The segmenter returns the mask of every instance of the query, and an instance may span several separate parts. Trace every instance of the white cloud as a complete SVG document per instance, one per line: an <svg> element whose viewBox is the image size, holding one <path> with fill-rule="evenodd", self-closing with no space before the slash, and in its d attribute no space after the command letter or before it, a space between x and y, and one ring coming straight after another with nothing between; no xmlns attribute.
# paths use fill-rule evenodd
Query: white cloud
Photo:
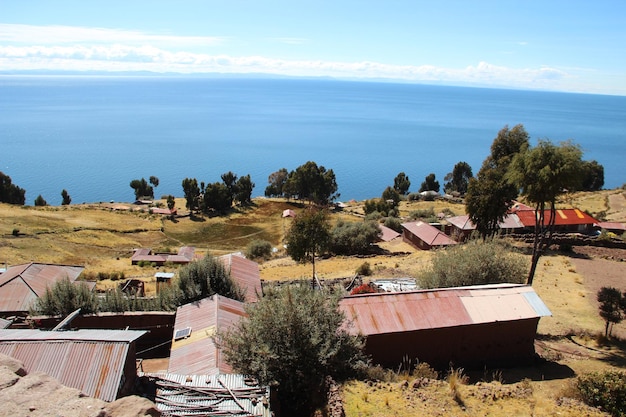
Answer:
<svg viewBox="0 0 626 417"><path fill-rule="evenodd" d="M228 39L224 37L182 36L155 34L149 34L138 31L104 28L79 27L67 26L38 26L14 24L0 24L0 42L23 44L51 45L64 44L100 44L123 43L132 45L149 44L154 43L165 46L184 46L188 47L199 46L215 46L223 43Z"/></svg>
<svg viewBox="0 0 626 417"><path fill-rule="evenodd" d="M370 61L348 62L313 60L288 60L257 56L235 56L206 53L206 48L199 49L204 53L196 52L198 46L213 46L228 40L220 37L191 37L147 34L135 31L57 26L36 26L0 24L0 69L8 71L46 70L69 71L140 71L190 73L266 73L293 76L324 76L358 79L385 79L412 82L436 82L444 84L470 84L484 86L543 89L567 91L620 93L614 88L609 91L602 91L602 85L591 85L585 72L574 69L562 69L545 66L537 68L513 68L482 62L462 68L449 68L430 65L396 65ZM305 38L273 38L278 41L294 44L305 43Z"/></svg>

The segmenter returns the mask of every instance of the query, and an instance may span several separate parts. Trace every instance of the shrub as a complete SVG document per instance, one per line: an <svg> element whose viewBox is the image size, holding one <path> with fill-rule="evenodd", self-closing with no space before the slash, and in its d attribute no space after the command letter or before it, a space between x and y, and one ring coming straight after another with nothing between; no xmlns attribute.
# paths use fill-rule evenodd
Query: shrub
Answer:
<svg viewBox="0 0 626 417"><path fill-rule="evenodd" d="M339 221L331 231L330 246L330 250L334 253L340 255L367 254L370 249L370 245L377 240L381 232L377 223L372 221L360 222L349 222Z"/></svg>
<svg viewBox="0 0 626 417"><path fill-rule="evenodd" d="M407 196L407 200L410 201L420 201L421 199L421 195L418 193L411 193Z"/></svg>
<svg viewBox="0 0 626 417"><path fill-rule="evenodd" d="M272 246L270 242L263 240L256 239L248 244L246 251L246 257L250 259L267 259L271 258L272 252Z"/></svg>
<svg viewBox="0 0 626 417"><path fill-rule="evenodd" d="M16 237L18 237L20 233L19 229L15 228L12 231L12 235Z"/></svg>
<svg viewBox="0 0 626 417"><path fill-rule="evenodd" d="M421 288L438 288L499 283L525 283L527 269L525 261L521 256L510 251L503 242L494 238L485 241L479 240L473 240L463 245L457 245L449 249L437 251L433 256L431 266L424 271L419 278Z"/></svg>
<svg viewBox="0 0 626 417"><path fill-rule="evenodd" d="M190 263L182 267L179 271L178 287L181 294L181 303L195 301L217 293L226 297L241 301L244 301L244 295L231 278L230 273L225 267L223 263L208 253L205 257L198 261Z"/></svg>
<svg viewBox="0 0 626 417"><path fill-rule="evenodd" d="M356 274L363 276L369 276L372 274L372 270L370 265L369 262L363 262L356 270Z"/></svg>
<svg viewBox="0 0 626 417"><path fill-rule="evenodd" d="M411 220L426 219L436 217L433 206L426 209L420 209L412 211L409 213L409 217Z"/></svg>
<svg viewBox="0 0 626 417"><path fill-rule="evenodd" d="M384 226L385 226L399 233L402 233L402 228L400 219L396 217L387 217L384 222Z"/></svg>
<svg viewBox="0 0 626 417"><path fill-rule="evenodd" d="M47 206L47 203L45 199L40 195L38 195L36 199L34 201L34 205L39 207L46 206Z"/></svg>
<svg viewBox="0 0 626 417"><path fill-rule="evenodd" d="M47 288L45 293L33 303L31 314L38 315L48 315L52 316L61 315L67 315L80 308L82 314L89 314L98 311L98 301L96 296L88 287L85 283L81 282L72 283L67 277L54 284L51 288Z"/></svg>
<svg viewBox="0 0 626 417"><path fill-rule="evenodd" d="M258 302L246 308L248 316L239 321L229 333L218 334L217 341L222 348L226 360L236 372L255 377L261 385L277 384L276 393L282 415L298 416L312 415L314 410L326 403L328 387L325 380L329 376L339 383L364 373L368 364L363 352L364 341L362 337L350 335L343 327L344 317L338 307L338 296L333 296L324 291L311 289L308 285L288 286L268 290L265 296Z"/></svg>
<svg viewBox="0 0 626 417"><path fill-rule="evenodd" d="M615 416L626 416L626 373L619 371L606 371L604 372L596 372L579 376L576 382L576 387L583 401L589 405L596 407L600 407Z"/></svg>

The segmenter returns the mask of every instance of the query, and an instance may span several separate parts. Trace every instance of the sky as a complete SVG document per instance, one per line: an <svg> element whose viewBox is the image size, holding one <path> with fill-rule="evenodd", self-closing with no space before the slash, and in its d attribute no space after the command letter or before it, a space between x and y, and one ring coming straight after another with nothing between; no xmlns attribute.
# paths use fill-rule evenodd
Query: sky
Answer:
<svg viewBox="0 0 626 417"><path fill-rule="evenodd" d="M390 0L243 1L235 0L106 0L0 0L0 72L61 71L94 71L112 73L142 71L189 74L262 74L403 82L626 95L626 1L530 0L472 0L454 1Z"/></svg>

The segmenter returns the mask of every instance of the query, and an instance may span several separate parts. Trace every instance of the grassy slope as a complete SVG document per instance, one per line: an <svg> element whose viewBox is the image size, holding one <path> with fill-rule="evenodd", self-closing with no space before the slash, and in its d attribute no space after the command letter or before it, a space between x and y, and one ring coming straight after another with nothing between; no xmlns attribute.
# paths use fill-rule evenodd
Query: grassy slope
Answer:
<svg viewBox="0 0 626 417"><path fill-rule="evenodd" d="M208 251L217 254L242 250L255 238L268 240L279 249L290 220L280 217L285 208L300 210L301 206L277 200L257 199L253 207L232 213L226 217L181 218L174 221L144 212L112 210L109 205L86 205L42 208L18 207L0 204L0 261L12 265L30 261L85 265L89 273L122 271L128 276L152 277L156 269L130 266L130 257L134 247L176 250L184 244L195 245L200 253ZM554 360L549 367L506 370L498 377L504 384L495 383L485 387L467 385L459 388L461 402L453 400L448 384L438 384L417 390L394 383L370 386L364 383L352 383L345 390L347 416L402 415L554 415L599 415L574 404L557 406L556 399L570 386L572 374L623 364L623 351L595 346L592 341L581 338L574 340L583 345L590 344L591 349L576 346L562 337L567 334L597 333L604 327L584 285L584 279L566 257L555 254L541 259L534 287L553 313L553 317L541 319L539 349L544 356ZM382 245L390 254L365 258L341 257L318 261L316 268L322 278L350 277L361 263L368 261L377 276L413 276L430 261L430 252L416 251L401 241ZM278 257L261 265L262 278L270 280L311 276L311 265L295 265L280 249ZM607 191L594 194L577 194L571 198L572 204L592 213L609 212L613 218L623 217L624 213L608 210L609 195L619 192ZM456 214L463 214L463 205L431 202L402 203L401 214L406 215L414 210L433 208L436 214L447 207ZM532 394L518 395L516 388L524 377L531 377ZM363 211L358 204L333 217L354 218ZM176 207L184 207L184 201L179 199ZM13 229L19 229L19 237L13 236ZM101 286L116 284L102 281ZM473 381L486 378L476 375Z"/></svg>

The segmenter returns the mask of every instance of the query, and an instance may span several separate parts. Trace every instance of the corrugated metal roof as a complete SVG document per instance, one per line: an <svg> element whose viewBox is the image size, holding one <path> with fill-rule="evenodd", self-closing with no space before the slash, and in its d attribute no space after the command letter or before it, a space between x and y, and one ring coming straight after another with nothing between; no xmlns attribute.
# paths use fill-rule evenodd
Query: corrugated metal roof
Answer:
<svg viewBox="0 0 626 417"><path fill-rule="evenodd" d="M383 225L379 225L379 229L380 228L382 233L380 237L380 240L387 242L392 240L400 236L401 234L390 228Z"/></svg>
<svg viewBox="0 0 626 417"><path fill-rule="evenodd" d="M147 332L141 331L128 331L84 330L61 332L30 330L0 330L0 353L10 356L23 362L27 372L43 372L55 378L63 384L80 390L87 395L107 401L115 401L121 385L130 343Z"/></svg>
<svg viewBox="0 0 626 417"><path fill-rule="evenodd" d="M69 278L73 283L77 279L84 269L82 266L59 265L51 264L29 263L15 266L8 268L6 272L0 275L0 312L27 312L35 299L43 295L46 289L62 279Z"/></svg>
<svg viewBox="0 0 626 417"><path fill-rule="evenodd" d="M262 294L259 266L256 262L250 260L237 253L224 255L219 258L230 272L231 277L241 290L244 291L245 299L248 302L255 302L259 300L258 296Z"/></svg>
<svg viewBox="0 0 626 417"><path fill-rule="evenodd" d="M199 301L181 306L177 309L175 325L175 330L191 327L191 335L187 338L172 342L168 371L173 373L184 374L206 374L229 373L233 370L223 359L221 353L213 341L212 336L218 331L222 331L232 328L241 318L246 316L243 303L217 295Z"/></svg>
<svg viewBox="0 0 626 417"><path fill-rule="evenodd" d="M476 229L476 227L470 219L468 215L463 215L447 218L445 219L452 225L461 230L471 231ZM519 218L516 214L508 214L498 225L499 228L504 229L515 229L524 227Z"/></svg>
<svg viewBox="0 0 626 417"><path fill-rule="evenodd" d="M402 226L411 233L426 243L430 246L441 246L454 245L458 243L446 235L438 229L424 222L419 221L417 222L403 223Z"/></svg>
<svg viewBox="0 0 626 417"><path fill-rule="evenodd" d="M550 315L549 311L530 286L512 285L479 286L413 291L415 292L365 294L346 297L340 301L340 308L353 323L351 330L366 335L393 333L496 322L535 318Z"/></svg>
<svg viewBox="0 0 626 417"><path fill-rule="evenodd" d="M626 225L622 223L618 222L598 222L597 225L599 227L608 230L615 230L626 231Z"/></svg>
<svg viewBox="0 0 626 417"><path fill-rule="evenodd" d="M220 374L211 376L203 375L184 375L168 373L169 374L142 374L157 379L157 389L156 404L164 417L178 415L182 412L189 416L195 415L200 416L229 415L270 417L272 414L269 406L270 392L269 387L261 387L255 383L251 383L250 379L242 375L234 374ZM233 399L231 392L238 400Z"/></svg>
<svg viewBox="0 0 626 417"><path fill-rule="evenodd" d="M577 209L556 209L555 225L559 226L576 225L591 225L597 223L597 220L585 213ZM534 227L535 223L536 215L534 210L521 210L516 212L522 224L526 227ZM545 224L549 224L551 218L551 214L550 210L544 210Z"/></svg>

